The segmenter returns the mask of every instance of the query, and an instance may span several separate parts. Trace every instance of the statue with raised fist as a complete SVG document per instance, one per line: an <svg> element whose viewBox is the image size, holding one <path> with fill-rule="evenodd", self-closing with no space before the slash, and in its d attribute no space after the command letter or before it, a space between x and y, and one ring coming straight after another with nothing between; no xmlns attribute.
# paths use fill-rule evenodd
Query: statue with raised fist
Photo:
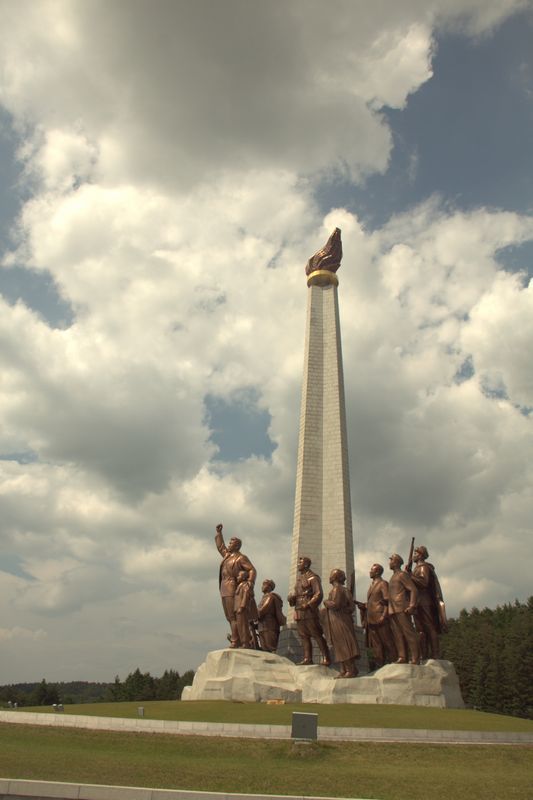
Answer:
<svg viewBox="0 0 533 800"><path fill-rule="evenodd" d="M242 543L238 537L232 537L226 546L223 535L223 524L217 524L216 529L215 542L218 550L222 557L219 573L219 585L222 604L225 616L230 625L230 647L235 648L248 645L248 640L241 641L235 606L235 597L239 573L243 571L247 572L247 580L253 589L257 573L251 561L240 550Z"/></svg>

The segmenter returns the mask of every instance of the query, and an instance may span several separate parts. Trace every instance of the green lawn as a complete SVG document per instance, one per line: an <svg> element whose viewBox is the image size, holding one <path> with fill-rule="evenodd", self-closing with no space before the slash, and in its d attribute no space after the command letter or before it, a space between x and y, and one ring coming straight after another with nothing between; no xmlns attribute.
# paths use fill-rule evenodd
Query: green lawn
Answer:
<svg viewBox="0 0 533 800"><path fill-rule="evenodd" d="M504 797L508 800L523 800L531 796L531 748L524 747L322 743L297 748L289 741L245 740L48 728L0 723L0 777L72 782L174 788L207 791L372 798L378 800L481 800Z"/></svg>
<svg viewBox="0 0 533 800"><path fill-rule="evenodd" d="M335 705L304 704L270 705L255 703L240 703L220 701L141 701L137 702L84 704L65 706L65 713L133 718L138 716L138 706L144 706L146 719L150 719L290 725L293 711L317 713L319 725L328 726L353 727L408 728L417 729L533 732L533 721L469 710L423 708L410 706L341 704ZM19 710L28 710L46 713L54 713L50 706Z"/></svg>

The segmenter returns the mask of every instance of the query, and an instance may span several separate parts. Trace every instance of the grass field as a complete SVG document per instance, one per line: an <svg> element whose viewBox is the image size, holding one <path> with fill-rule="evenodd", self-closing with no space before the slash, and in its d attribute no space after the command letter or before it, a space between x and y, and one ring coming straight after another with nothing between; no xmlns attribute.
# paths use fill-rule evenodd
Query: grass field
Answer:
<svg viewBox="0 0 533 800"><path fill-rule="evenodd" d="M269 705L257 703L242 703L219 701L138 701L140 702L86 704L65 706L65 713L133 718L138 716L138 706L144 706L146 718L172 720L291 725L292 711L317 713L319 726L355 727L406 728L418 729L533 732L533 721L469 710L424 708L407 706L338 704L334 705L305 704ZM51 707L22 708L21 710L54 713Z"/></svg>
<svg viewBox="0 0 533 800"><path fill-rule="evenodd" d="M297 748L289 741L225 739L48 728L0 723L0 777L87 783L174 788L208 791L356 797L386 800L484 800L488 797L521 800L531 798L531 762L533 750L526 747L322 743Z"/></svg>

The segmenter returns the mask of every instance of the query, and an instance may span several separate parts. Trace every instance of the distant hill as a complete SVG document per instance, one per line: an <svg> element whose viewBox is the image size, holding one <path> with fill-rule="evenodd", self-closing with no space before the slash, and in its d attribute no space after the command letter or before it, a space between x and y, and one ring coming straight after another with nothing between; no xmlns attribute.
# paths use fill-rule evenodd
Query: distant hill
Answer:
<svg viewBox="0 0 533 800"><path fill-rule="evenodd" d="M80 681L49 683L44 679L34 683L19 683L0 686L0 705L7 706L16 704L20 707L25 706L52 705L56 703L75 704L136 700L169 700L180 699L183 687L192 683L194 671L190 670L180 675L176 670L166 670L161 677L152 677L149 672L142 673L138 667L121 682L118 674L112 683Z"/></svg>

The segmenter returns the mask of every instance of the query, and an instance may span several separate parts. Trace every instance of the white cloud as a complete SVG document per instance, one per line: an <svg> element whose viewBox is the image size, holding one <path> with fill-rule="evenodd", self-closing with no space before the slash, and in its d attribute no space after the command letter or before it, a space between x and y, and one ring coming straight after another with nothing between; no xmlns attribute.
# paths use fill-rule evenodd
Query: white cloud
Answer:
<svg viewBox="0 0 533 800"><path fill-rule="evenodd" d="M223 3L160 1L156 15L148 3L90 3L49 0L36 6L30 2L2 4L4 76L0 99L17 118L38 126L47 143L39 161L46 181L64 183L69 159L73 173L92 164L99 181L115 184L134 179L183 188L208 175L211 180L226 169L287 168L303 173L340 169L355 178L386 167L392 140L385 121L370 108L384 103L398 107L431 76L431 25L458 22L477 32L486 31L522 4L508 0L462 0L458 2L392 2L361 7L348 0L338 0L326 7L322 2L294 1L289 8L270 4L252 5L244 0L227 0Z"/></svg>
<svg viewBox="0 0 533 800"><path fill-rule="evenodd" d="M15 627L11 628L0 628L0 641L10 642L16 640L25 639L35 641L40 641L47 636L43 629L31 630L25 628Z"/></svg>
<svg viewBox="0 0 533 800"><path fill-rule="evenodd" d="M438 4L437 17L440 23L455 30L465 31L472 35L482 35L492 32L494 28L514 12L527 8L530 0L493 0L493 2L485 2L485 0L447 0L445 5Z"/></svg>
<svg viewBox="0 0 533 800"><path fill-rule="evenodd" d="M475 367L490 384L501 382L511 401L527 409L533 408L533 373L531 369L530 349L533 338L533 282L526 287L517 275L499 274L493 285L483 296L473 309L469 325L465 328L463 336L463 347L475 353Z"/></svg>
<svg viewBox="0 0 533 800"><path fill-rule="evenodd" d="M387 30L383 33L379 33L368 50L361 53L356 79L352 84L354 94L367 97L375 108L386 106L400 108L404 106L409 94L417 89L432 76L431 64L432 48L431 28L422 24L414 24L406 29Z"/></svg>
<svg viewBox="0 0 533 800"><path fill-rule="evenodd" d="M90 144L84 136L72 130L57 130L51 129L46 132L44 142L35 141L34 145L37 151L35 161L29 161L29 165L35 170L37 176L42 176L44 185L48 189L70 189L73 184L86 182L91 176L92 169L97 157L96 148Z"/></svg>

